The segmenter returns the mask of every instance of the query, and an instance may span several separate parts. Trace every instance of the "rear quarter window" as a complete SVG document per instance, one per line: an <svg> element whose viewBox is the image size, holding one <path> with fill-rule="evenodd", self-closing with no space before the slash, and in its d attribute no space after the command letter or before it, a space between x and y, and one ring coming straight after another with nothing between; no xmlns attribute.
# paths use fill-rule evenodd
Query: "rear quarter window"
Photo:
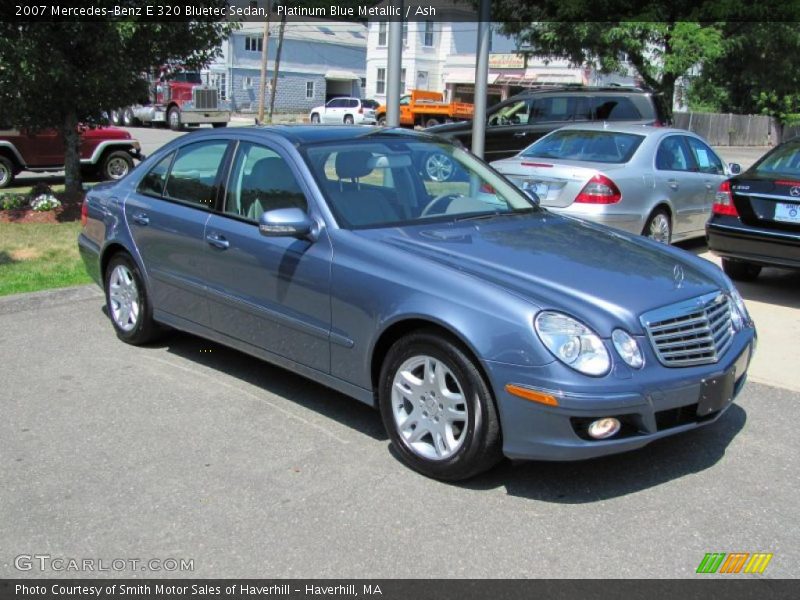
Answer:
<svg viewBox="0 0 800 600"><path fill-rule="evenodd" d="M638 120L642 120L646 118L635 104L631 97L625 96L600 96L595 98L595 116L597 120L610 121Z"/></svg>

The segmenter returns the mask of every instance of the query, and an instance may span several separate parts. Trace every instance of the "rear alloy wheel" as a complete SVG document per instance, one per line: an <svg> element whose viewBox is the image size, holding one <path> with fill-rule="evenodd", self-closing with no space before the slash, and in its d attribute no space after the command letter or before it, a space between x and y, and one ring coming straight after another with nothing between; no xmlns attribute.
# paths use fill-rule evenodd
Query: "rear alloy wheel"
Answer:
<svg viewBox="0 0 800 600"><path fill-rule="evenodd" d="M660 209L654 212L650 217L644 228L643 233L644 236L658 242L666 244L670 244L672 235L671 222L668 214L664 210Z"/></svg>
<svg viewBox="0 0 800 600"><path fill-rule="evenodd" d="M424 170L425 174L431 181L442 182L448 181L453 176L454 170L454 164L451 158L441 153L431 153L424 159Z"/></svg>
<svg viewBox="0 0 800 600"><path fill-rule="evenodd" d="M0 156L0 189L7 187L11 184L14 178L14 167L11 161L7 158L3 156Z"/></svg>
<svg viewBox="0 0 800 600"><path fill-rule="evenodd" d="M179 107L172 107L168 113L168 123L171 130L176 131L181 131L182 125L180 111Z"/></svg>
<svg viewBox="0 0 800 600"><path fill-rule="evenodd" d="M117 150L109 153L103 159L100 169L100 175L103 180L108 180L115 181L120 179L127 175L133 168L133 161L129 153L121 150Z"/></svg>
<svg viewBox="0 0 800 600"><path fill-rule="evenodd" d="M127 343L137 345L149 342L157 338L162 331L152 318L152 311L140 271L128 254L121 252L112 257L106 269L105 282L106 304L109 316L119 339Z"/></svg>
<svg viewBox="0 0 800 600"><path fill-rule="evenodd" d="M343 121L345 125L353 125L354 123L354 119L352 115L345 115L344 119Z"/></svg>
<svg viewBox="0 0 800 600"><path fill-rule="evenodd" d="M393 345L386 357L380 375L379 401L383 421L392 442L404 462L414 469L430 477L451 481L466 479L493 467L502 457L500 427L491 392L474 362L460 347L437 333L423 331L404 337Z"/></svg>
<svg viewBox="0 0 800 600"><path fill-rule="evenodd" d="M753 281L758 277L762 269L761 266L743 261L736 261L724 258L722 260L722 266L725 273L732 279L740 281Z"/></svg>

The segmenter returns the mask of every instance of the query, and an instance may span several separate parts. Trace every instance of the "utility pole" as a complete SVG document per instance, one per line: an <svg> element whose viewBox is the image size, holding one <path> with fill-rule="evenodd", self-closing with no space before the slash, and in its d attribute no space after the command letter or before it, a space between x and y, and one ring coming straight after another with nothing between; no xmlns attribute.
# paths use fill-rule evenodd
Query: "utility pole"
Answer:
<svg viewBox="0 0 800 600"><path fill-rule="evenodd" d="M262 48L259 93L259 104L257 120L259 124L263 124L264 120L265 101L266 89L266 70L268 58L269 27L270 21L271 6L272 0L268 0L267 13L266 19L264 23L262 38Z"/></svg>
<svg viewBox="0 0 800 600"><path fill-rule="evenodd" d="M489 44L491 32L490 23L491 14L490 7L490 0L480 0L475 77L475 86L472 135L472 153L483 159L485 144L488 68L489 50Z"/></svg>
<svg viewBox="0 0 800 600"><path fill-rule="evenodd" d="M402 19L390 21L388 27L388 52L386 102L387 109L386 122L386 127L398 127L400 123L400 112L399 101L401 93L401 75L403 42L402 38L403 30L403 24ZM400 10L400 15L404 14L402 0L397 0Z"/></svg>
<svg viewBox="0 0 800 600"><path fill-rule="evenodd" d="M278 43L273 73L272 83L270 93L270 100L268 121L271 125L273 116L275 98L279 72L282 47L287 19L286 15L284 13L281 18L279 33Z"/></svg>

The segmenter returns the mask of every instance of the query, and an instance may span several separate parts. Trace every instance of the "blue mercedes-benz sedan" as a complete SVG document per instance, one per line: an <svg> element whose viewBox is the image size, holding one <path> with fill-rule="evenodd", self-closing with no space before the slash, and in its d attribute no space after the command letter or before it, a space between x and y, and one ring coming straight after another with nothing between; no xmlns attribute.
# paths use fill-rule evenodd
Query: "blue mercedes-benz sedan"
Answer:
<svg viewBox="0 0 800 600"><path fill-rule="evenodd" d="M183 136L162 147L120 182L93 187L84 204L80 251L90 274L105 290L108 314L119 339L132 344L148 343L167 327L208 338L294 371L379 409L392 443L407 465L431 477L458 481L488 469L502 457L554 460L584 459L639 448L655 440L712 423L723 414L743 386L755 343L755 331L740 294L718 267L681 250L552 213L465 150L427 134L380 128L279 126L205 131ZM461 173L447 182L426 179L423 166L430 154L446 154Z"/></svg>

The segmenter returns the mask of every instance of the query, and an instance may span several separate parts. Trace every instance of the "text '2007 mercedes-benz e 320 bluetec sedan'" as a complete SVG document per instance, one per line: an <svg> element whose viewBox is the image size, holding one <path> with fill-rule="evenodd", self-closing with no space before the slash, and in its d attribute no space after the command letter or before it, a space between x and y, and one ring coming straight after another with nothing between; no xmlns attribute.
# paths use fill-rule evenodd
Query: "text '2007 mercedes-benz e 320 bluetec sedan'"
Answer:
<svg viewBox="0 0 800 600"><path fill-rule="evenodd" d="M121 182L94 187L85 203L79 246L89 272L105 290L109 316L119 338L134 345L149 342L166 326L208 338L279 365L378 408L391 440L405 463L428 476L449 480L465 479L491 467L502 457L571 461L639 448L655 440L712 423L723 414L743 386L756 334L739 292L718 267L683 251L590 223L554 215L470 153L426 133L377 128L277 126L201 132L170 141ZM458 181L431 181L418 167L431 152L445 153L466 175Z"/></svg>

